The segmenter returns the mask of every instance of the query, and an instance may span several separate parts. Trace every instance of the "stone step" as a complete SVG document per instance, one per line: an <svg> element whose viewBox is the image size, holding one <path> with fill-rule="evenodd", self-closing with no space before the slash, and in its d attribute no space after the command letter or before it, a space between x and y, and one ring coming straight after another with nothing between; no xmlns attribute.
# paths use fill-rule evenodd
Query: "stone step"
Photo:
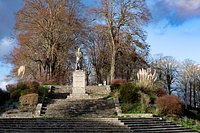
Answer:
<svg viewBox="0 0 200 133"><path fill-rule="evenodd" d="M200 133L195 131L191 131L183 130L185 131L181 130L175 130L167 131L169 130L161 131L157 130L159 131L133 131L131 132L142 133Z"/></svg>
<svg viewBox="0 0 200 133"><path fill-rule="evenodd" d="M69 93L52 93L54 94L50 94L49 98L54 99L66 99L69 95Z"/></svg>
<svg viewBox="0 0 200 133"><path fill-rule="evenodd" d="M148 121L146 122L151 121L149 122L154 121L164 121L160 119L148 118L150 119L144 118L135 118L127 119L127 121L124 117L123 119L119 118L121 121L132 122L133 121L138 122L142 122L146 121L144 122ZM140 119L141 119L141 120L140 121Z"/></svg>
<svg viewBox="0 0 200 133"><path fill-rule="evenodd" d="M125 122L127 121L122 121L123 123L132 125L135 124L155 124L153 125L162 124L173 124L171 122L161 121L151 121L143 122L139 122L135 121L137 122L134 121L130 122L132 121Z"/></svg>
<svg viewBox="0 0 200 133"><path fill-rule="evenodd" d="M75 119L71 119L59 118L0 118L0 122L8 122L6 121L15 122L15 121L19 122L23 121L26 122L24 121L28 122L26 121L31 122L61 122L59 121L66 122L119 122L118 118L100 118L102 119L96 118L91 118L93 119L89 118L79 119L80 118Z"/></svg>
<svg viewBox="0 0 200 133"><path fill-rule="evenodd" d="M15 122L4 122L6 123L1 124L3 123L0 123L0 127L10 127L12 124L12 127L21 127L19 126L28 127L44 127L48 126L55 127L70 127L77 126L82 127L82 126L86 127L90 127L97 126L101 128L104 127L117 127L120 125L115 125L112 123L113 124L109 123L93 122L74 122L76 123L70 122L59 122L55 123L51 122L42 122L44 123L36 122L38 123L34 122L17 122L19 123Z"/></svg>
<svg viewBox="0 0 200 133"><path fill-rule="evenodd" d="M84 116L91 117L112 117L117 115L115 108L114 102L113 100L97 99L82 100L70 101L66 100L62 100L58 99L60 100L56 100L51 104L47 105L47 109L44 116L49 117L68 117L66 118L75 117L80 117Z"/></svg>
<svg viewBox="0 0 200 133"><path fill-rule="evenodd" d="M140 128L144 129L155 128L153 129L160 128L169 128L174 127L172 128L177 127L178 128L182 126L172 125L148 125L144 126L143 124L143 126L137 125L128 125L128 127L130 127L132 129L142 129Z"/></svg>
<svg viewBox="0 0 200 133"><path fill-rule="evenodd" d="M122 122L134 132L145 133L158 133L156 132L163 133L179 133L177 132L185 133L189 132L188 133L192 132L199 133L196 131L194 131L190 129L179 126L171 122L167 122L159 118L120 118L118 119Z"/></svg>
<svg viewBox="0 0 200 133"><path fill-rule="evenodd" d="M130 126L141 126L139 127L143 126L141 127L152 126L160 126L167 125L165 126L170 125L177 125L175 123L169 122L161 122L155 123L157 122L152 123L148 122L122 122L129 125Z"/></svg>
<svg viewBox="0 0 200 133"><path fill-rule="evenodd" d="M132 121L137 122L153 122L151 121L157 122L155 121L159 122L164 120L157 118L118 118L122 121L129 122L134 122Z"/></svg>
<svg viewBox="0 0 200 133"><path fill-rule="evenodd" d="M93 130L89 131L81 130L66 130L68 129L64 130L58 130L50 129L46 130L48 129L40 130L35 130L33 129L29 130L13 129L8 129L6 130L0 129L0 132L3 133L81 133L79 132L84 133L128 133L131 131L115 131L109 130L97 131Z"/></svg>
<svg viewBox="0 0 200 133"><path fill-rule="evenodd" d="M8 119L0 119L0 132L5 133L3 132L13 133L20 132L18 133L24 132L28 133L35 132L39 132L37 133L44 132L48 133L55 132L60 132L58 133L65 132L100 132L109 132L107 133L114 132L120 132L125 133L130 132L130 129L125 126L116 118L108 118L98 119L100 118L92 119L49 119L45 118L29 119L24 119L20 118L10 119L6 118Z"/></svg>
<svg viewBox="0 0 200 133"><path fill-rule="evenodd" d="M20 130L31 130L29 131L33 130L31 129L39 131L46 130L64 130L62 131L72 130L87 131L128 131L128 129L120 128L114 128L106 127L108 128L104 127L100 128L101 127L14 127L11 129ZM0 128L6 130L10 129L10 127L4 128L6 127L2 127Z"/></svg>
<svg viewBox="0 0 200 133"><path fill-rule="evenodd" d="M136 129L134 130L130 129L134 132L136 132L145 133L143 132L149 133L149 132L153 133L157 132L162 133L176 133L177 132L182 133L189 132L198 133L198 132L187 129L183 129L171 128L161 128L159 129L145 129L147 130L143 129Z"/></svg>

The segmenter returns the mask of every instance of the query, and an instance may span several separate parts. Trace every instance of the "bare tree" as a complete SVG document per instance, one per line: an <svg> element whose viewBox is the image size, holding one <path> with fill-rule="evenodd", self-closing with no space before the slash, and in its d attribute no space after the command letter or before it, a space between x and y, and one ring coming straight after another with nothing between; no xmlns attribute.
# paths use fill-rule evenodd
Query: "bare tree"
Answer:
<svg viewBox="0 0 200 133"><path fill-rule="evenodd" d="M25 6L17 13L16 18L16 30L19 46L13 50L11 61L14 66L13 72L16 73L16 70L19 66L24 65L29 68L30 71L29 74L24 77L26 79L28 75L31 78L39 80L39 81L66 82L67 79L64 78L67 74L70 78L70 73L69 71L73 69L74 55L74 49L78 44L81 37L82 32L85 22L79 15L80 4L78 0L25 0Z"/></svg>
<svg viewBox="0 0 200 133"><path fill-rule="evenodd" d="M109 75L110 67L109 69L111 59L109 54L110 54L109 40L108 39L106 31L105 33L106 27L102 27L102 25L96 25L92 27L89 28L91 29L88 33L86 43L86 49L89 61L92 65L95 71L97 82L98 83L102 83L102 82L107 80L107 76Z"/></svg>
<svg viewBox="0 0 200 133"><path fill-rule="evenodd" d="M164 88L166 88L167 92L171 95L174 90L175 92L176 88L176 87L171 86L176 83L177 83L177 81L179 74L178 67L179 69L179 64L173 57L169 56L163 56L165 57L160 56L159 58L154 60L152 66L156 69L159 76L158 75L158 80L162 81L164 85Z"/></svg>
<svg viewBox="0 0 200 133"><path fill-rule="evenodd" d="M115 78L116 56L118 52L118 50L131 46L133 47L135 52L137 52L141 50L146 48L145 37L145 33L143 29L142 28L143 25L147 23L150 17L150 15L145 3L145 0L101 0L101 5L99 8L95 9L95 13L102 19L98 19L98 23L100 22L106 26L106 32L108 33L109 37L109 44L111 51L111 62L110 75L111 81Z"/></svg>
<svg viewBox="0 0 200 133"><path fill-rule="evenodd" d="M189 105L192 106L192 104L195 108L196 107L198 100L197 100L199 88L200 86L200 67L194 63L194 61L188 59L186 60L182 63L182 67L180 73L181 76L180 79L184 94L184 99L186 106L187 109L188 99L189 101ZM188 98L189 96L189 100Z"/></svg>

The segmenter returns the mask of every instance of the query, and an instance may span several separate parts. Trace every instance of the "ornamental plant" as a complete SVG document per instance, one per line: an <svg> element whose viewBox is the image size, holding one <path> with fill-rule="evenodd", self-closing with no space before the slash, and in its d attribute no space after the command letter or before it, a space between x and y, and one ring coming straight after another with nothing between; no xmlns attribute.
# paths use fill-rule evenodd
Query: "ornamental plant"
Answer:
<svg viewBox="0 0 200 133"><path fill-rule="evenodd" d="M143 69L143 68L139 70L137 74L137 78L138 80L137 84L140 86L144 87L145 88L151 88L152 87L154 82L157 80L156 71L157 70L152 71L151 68L145 69Z"/></svg>

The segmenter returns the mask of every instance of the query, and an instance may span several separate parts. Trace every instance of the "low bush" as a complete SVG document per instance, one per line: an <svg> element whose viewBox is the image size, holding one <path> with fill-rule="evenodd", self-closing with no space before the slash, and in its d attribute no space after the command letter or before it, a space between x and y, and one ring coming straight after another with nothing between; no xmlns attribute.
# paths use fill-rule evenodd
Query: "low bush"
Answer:
<svg viewBox="0 0 200 133"><path fill-rule="evenodd" d="M122 113L143 113L141 110L141 105L138 103L130 104L132 103L124 103L121 105Z"/></svg>
<svg viewBox="0 0 200 133"><path fill-rule="evenodd" d="M118 90L119 90L120 86L121 85L125 83L125 80L121 79L114 79L113 81L112 79L111 86L111 91Z"/></svg>
<svg viewBox="0 0 200 133"><path fill-rule="evenodd" d="M112 79L111 85L120 85L125 83L126 81L123 79L114 79L113 81Z"/></svg>
<svg viewBox="0 0 200 133"><path fill-rule="evenodd" d="M140 93L140 100L141 108L141 112L146 112L147 110L147 108L150 102L150 96L144 93L140 92L139 95Z"/></svg>
<svg viewBox="0 0 200 133"><path fill-rule="evenodd" d="M192 119L186 118L182 118L184 119L180 119L177 121L175 122L179 125L181 125L187 128L190 128L194 130L200 131L200 121Z"/></svg>
<svg viewBox="0 0 200 133"><path fill-rule="evenodd" d="M38 87L38 92L39 96L47 96L48 94L48 87L46 86L42 86Z"/></svg>
<svg viewBox="0 0 200 133"><path fill-rule="evenodd" d="M140 89L135 85L130 83L127 83L120 86L120 91L119 98L120 102L125 103L135 103L140 102L140 97L139 93L138 93Z"/></svg>
<svg viewBox="0 0 200 133"><path fill-rule="evenodd" d="M29 89L29 86L25 83L27 82L21 82L17 83L17 88L15 89L20 90L24 90Z"/></svg>
<svg viewBox="0 0 200 133"><path fill-rule="evenodd" d="M21 96L34 93L38 93L38 90L36 89L25 89L27 90L22 90L21 92Z"/></svg>
<svg viewBox="0 0 200 133"><path fill-rule="evenodd" d="M10 99L15 100L13 101L18 101L20 96L21 96L21 89L15 89L17 90L13 90L10 94Z"/></svg>
<svg viewBox="0 0 200 133"><path fill-rule="evenodd" d="M11 89L10 94L10 98L14 100L14 101L18 101L20 96L26 95L29 94L35 93L39 94L40 97L47 96L48 90L48 88L46 87L41 87L39 83L35 81L29 81L27 82L20 82L15 85L11 85L7 86L10 91Z"/></svg>
<svg viewBox="0 0 200 133"><path fill-rule="evenodd" d="M5 103L8 99L9 101L10 95L8 92L4 91L1 89L0 90L0 105L4 104L4 101Z"/></svg>
<svg viewBox="0 0 200 133"><path fill-rule="evenodd" d="M25 83L29 88L30 89L38 89L40 85L38 82L34 81L28 81L30 82L25 82Z"/></svg>
<svg viewBox="0 0 200 133"><path fill-rule="evenodd" d="M47 98L48 94L48 87L46 86L41 86L38 88L39 102L42 102Z"/></svg>
<svg viewBox="0 0 200 133"><path fill-rule="evenodd" d="M163 89L159 88L155 90L155 95L156 93L157 97L161 97L167 95L167 92Z"/></svg>
<svg viewBox="0 0 200 133"><path fill-rule="evenodd" d="M162 116L163 115L179 115L179 116L183 114L183 110L182 105L177 96L169 95L165 95L167 96L158 97L156 100L156 105L159 110Z"/></svg>
<svg viewBox="0 0 200 133"><path fill-rule="evenodd" d="M196 114L196 118L199 122L200 121L200 114ZM199 124L200 124L200 123L199 123Z"/></svg>
<svg viewBox="0 0 200 133"><path fill-rule="evenodd" d="M30 111L30 112L34 111L38 103L38 94L34 93L30 94L24 95L19 98L20 105L19 109L21 110L19 111Z"/></svg>
<svg viewBox="0 0 200 133"><path fill-rule="evenodd" d="M6 90L9 92L11 92L17 89L17 84L9 84L7 85L6 86Z"/></svg>

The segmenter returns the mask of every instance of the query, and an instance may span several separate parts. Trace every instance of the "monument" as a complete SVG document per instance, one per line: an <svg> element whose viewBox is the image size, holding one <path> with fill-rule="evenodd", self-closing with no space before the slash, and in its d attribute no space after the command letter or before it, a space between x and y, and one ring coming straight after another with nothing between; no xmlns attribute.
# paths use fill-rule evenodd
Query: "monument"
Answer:
<svg viewBox="0 0 200 133"><path fill-rule="evenodd" d="M85 72L82 67L83 67L83 63L82 65L83 60L83 56L82 52L80 48L79 47L76 53L76 65L75 69L76 68L74 72L73 73L73 83L72 92L69 97L70 98L76 99L80 99L89 98L88 93L87 95L85 90L86 86L86 76Z"/></svg>

